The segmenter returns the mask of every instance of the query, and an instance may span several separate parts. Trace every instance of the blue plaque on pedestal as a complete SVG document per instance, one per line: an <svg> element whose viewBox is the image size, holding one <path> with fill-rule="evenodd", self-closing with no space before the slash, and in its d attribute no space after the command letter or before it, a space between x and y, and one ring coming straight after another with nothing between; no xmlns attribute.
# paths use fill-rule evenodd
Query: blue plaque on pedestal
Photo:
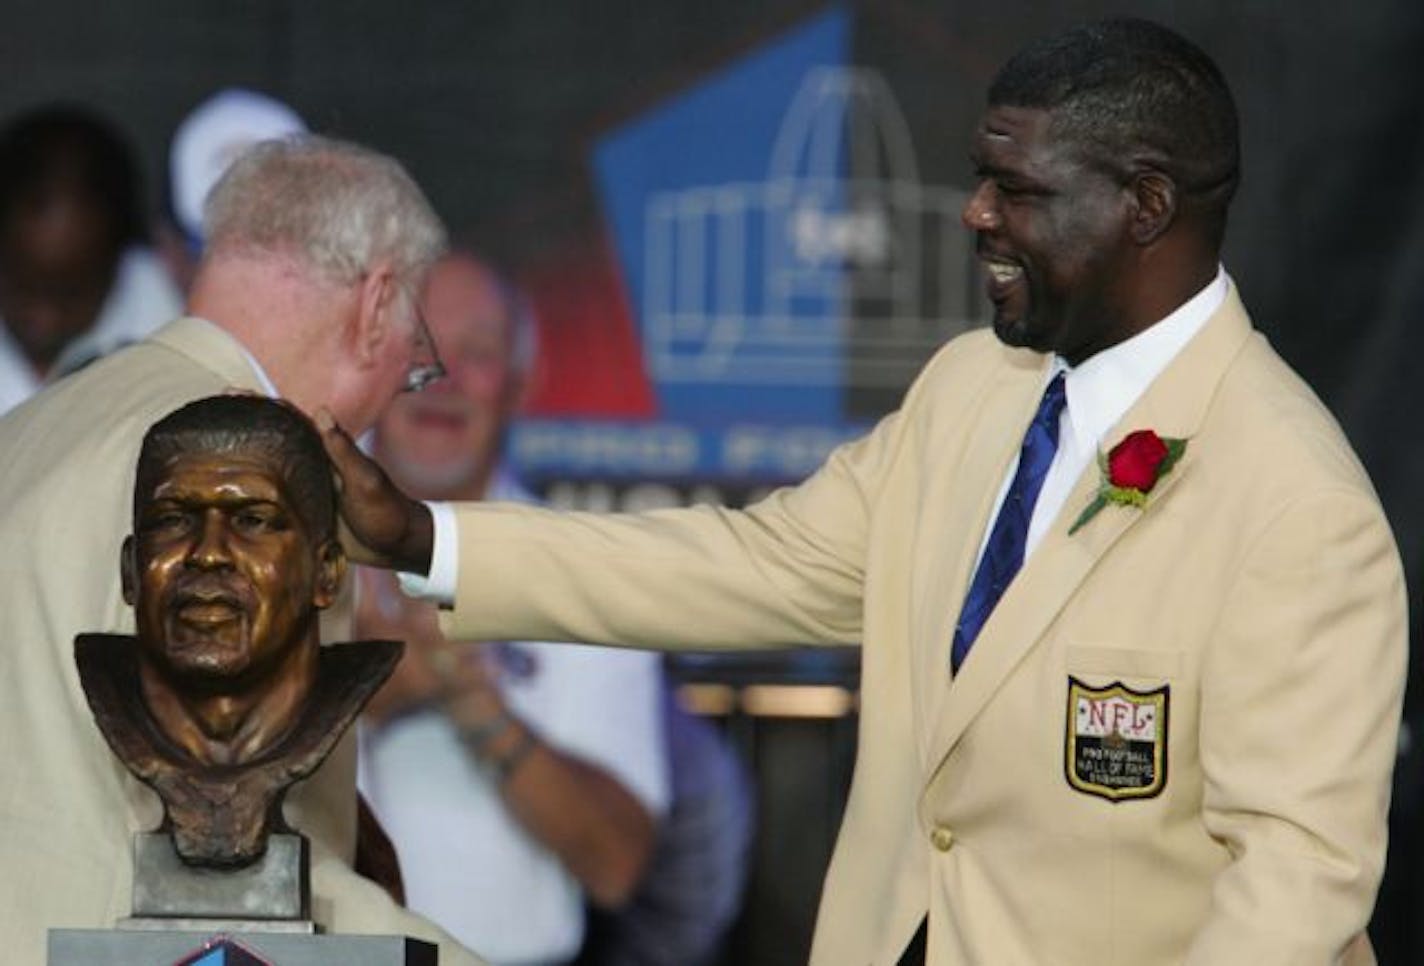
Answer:
<svg viewBox="0 0 1424 966"><path fill-rule="evenodd" d="M174 966L275 966L269 960L261 958L236 940L229 936L219 936L207 941L191 955L178 961Z"/></svg>
<svg viewBox="0 0 1424 966"><path fill-rule="evenodd" d="M437 966L438 948L430 943L398 936L309 935L282 933L208 933L178 930L150 930L52 929L48 938L48 966L169 966L379 966Z"/></svg>

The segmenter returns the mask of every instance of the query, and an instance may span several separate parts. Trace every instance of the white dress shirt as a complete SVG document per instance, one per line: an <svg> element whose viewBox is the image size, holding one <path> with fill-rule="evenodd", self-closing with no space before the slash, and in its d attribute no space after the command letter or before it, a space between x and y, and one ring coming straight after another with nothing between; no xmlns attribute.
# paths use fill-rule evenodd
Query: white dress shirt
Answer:
<svg viewBox="0 0 1424 966"><path fill-rule="evenodd" d="M1025 543L1024 561L1028 559L1059 514L1081 474L1095 460L1105 437L1149 386L1224 302L1232 284L1224 269L1220 268L1210 283L1167 316L1131 338L1096 354L1074 368L1057 356L1044 379L1044 388L1058 371L1065 371L1066 406L1060 416L1058 446L1035 505ZM1006 497L1018 465L1017 453L1008 467L978 551L981 559L994 521Z"/></svg>

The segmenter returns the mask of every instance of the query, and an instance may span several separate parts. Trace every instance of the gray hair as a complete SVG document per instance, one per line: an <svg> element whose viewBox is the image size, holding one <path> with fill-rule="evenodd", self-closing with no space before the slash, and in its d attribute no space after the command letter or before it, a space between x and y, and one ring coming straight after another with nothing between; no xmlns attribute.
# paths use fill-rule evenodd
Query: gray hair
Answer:
<svg viewBox="0 0 1424 966"><path fill-rule="evenodd" d="M257 143L237 157L211 191L204 206L204 228L209 247L298 255L327 280L337 284L353 284L380 259L389 259L397 278L417 281L447 246L445 230L420 189L398 162L380 153L354 144L307 133Z"/></svg>

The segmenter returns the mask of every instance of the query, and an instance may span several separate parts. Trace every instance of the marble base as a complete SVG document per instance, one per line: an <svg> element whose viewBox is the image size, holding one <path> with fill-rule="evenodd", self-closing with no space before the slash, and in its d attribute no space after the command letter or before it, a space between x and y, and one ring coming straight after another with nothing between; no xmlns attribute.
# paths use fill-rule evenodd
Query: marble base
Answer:
<svg viewBox="0 0 1424 966"><path fill-rule="evenodd" d="M236 869L216 869L188 866L180 859L167 833L140 833L134 836L134 869L132 911L133 920L170 919L275 920L303 921L310 918L308 841L298 833L271 834L265 855L252 865ZM148 928L126 925L122 928Z"/></svg>

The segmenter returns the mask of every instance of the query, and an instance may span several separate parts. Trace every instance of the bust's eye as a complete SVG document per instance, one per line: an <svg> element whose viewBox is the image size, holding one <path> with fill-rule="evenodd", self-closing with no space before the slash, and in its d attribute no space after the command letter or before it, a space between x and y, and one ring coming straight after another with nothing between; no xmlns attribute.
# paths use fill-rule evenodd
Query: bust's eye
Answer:
<svg viewBox="0 0 1424 966"><path fill-rule="evenodd" d="M280 513L265 508L254 507L241 509L233 514L232 521L234 528L243 533L254 534L260 534L278 531L284 528L284 522Z"/></svg>
<svg viewBox="0 0 1424 966"><path fill-rule="evenodd" d="M145 515L142 522L142 529L146 532L170 532L183 529L188 523L188 515L176 508L156 510Z"/></svg>
<svg viewBox="0 0 1424 966"><path fill-rule="evenodd" d="M233 515L233 522L238 529L247 532L259 532L267 529L267 521L264 516L254 511L244 510Z"/></svg>

